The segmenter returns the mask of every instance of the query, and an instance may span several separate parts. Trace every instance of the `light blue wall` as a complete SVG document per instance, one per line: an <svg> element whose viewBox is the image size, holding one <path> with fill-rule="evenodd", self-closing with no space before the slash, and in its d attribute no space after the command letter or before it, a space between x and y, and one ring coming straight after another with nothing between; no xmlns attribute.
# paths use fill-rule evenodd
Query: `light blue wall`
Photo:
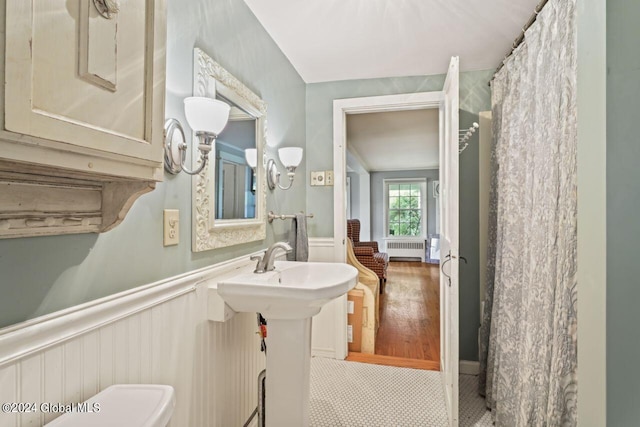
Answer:
<svg viewBox="0 0 640 427"><path fill-rule="evenodd" d="M614 427L621 426L637 426L640 421L640 372L637 368L637 362L640 358L640 337L638 331L640 323L640 311L637 306L640 299L640 267L638 247L640 243L640 169L637 164L640 157L640 138L637 127L640 109L640 27L640 1L618 1L608 0L607 5L607 176L607 265L607 357L607 425Z"/></svg>
<svg viewBox="0 0 640 427"><path fill-rule="evenodd" d="M360 182L361 176L356 173L347 173L347 176L350 177L350 190L351 212L351 219L361 219L360 208Z"/></svg>
<svg viewBox="0 0 640 427"><path fill-rule="evenodd" d="M443 88L445 75L422 76L372 79L315 83L307 85L306 114L307 126L306 130L308 145L307 170L328 170L333 168L333 100L347 98L420 92L439 91ZM493 73L489 70L460 73L460 109L475 113L491 109L490 100L490 89L487 84ZM310 233L316 237L333 237L333 189L329 187L309 187L307 194L307 208L316 214L316 218L310 226Z"/></svg>
<svg viewBox="0 0 640 427"><path fill-rule="evenodd" d="M399 171L371 172L371 195L372 239L378 242L380 248L384 248L384 238L386 237L384 219L385 200L384 193L384 179L407 178L427 178L427 195L426 199L427 207L427 234L434 234L436 227L436 199L433 198L433 189L432 182L438 179L439 170L435 169L429 170Z"/></svg>
<svg viewBox="0 0 640 427"><path fill-rule="evenodd" d="M0 327L38 316L258 250L275 240L286 237L286 223L279 221L267 226L267 241L246 244L197 254L191 252L191 184L189 176L182 174L176 177L165 175L165 179L153 192L142 197L136 202L123 223L108 233L0 240L0 270L2 274L0 285ZM178 117L184 123L182 99L192 94L192 75L193 47L200 47L265 100L268 105L268 143L305 147L305 84L297 73L242 0L168 0L167 84L166 117ZM268 195L267 208L279 212L295 212L305 208L305 183L301 178L287 192L277 191ZM180 245L166 248L162 247L162 215L165 208L180 209ZM304 161L298 171L300 177L307 175ZM273 155L275 148L268 150Z"/></svg>
<svg viewBox="0 0 640 427"><path fill-rule="evenodd" d="M480 310L479 305L480 295L479 262L479 154L478 131L470 139L468 147L460 155L459 161L460 173L459 202L459 239L460 255L466 258L467 262L460 262L459 294L460 326L460 359L465 360L478 360L478 334ZM460 110L460 129L469 128L473 122L479 122L478 113Z"/></svg>
<svg viewBox="0 0 640 427"><path fill-rule="evenodd" d="M355 80L307 84L306 112L307 170L333 170L333 100L347 98L419 92L440 91L443 87L445 75ZM469 260L468 264L461 264L460 271L460 358L467 360L478 360L477 331L479 325L478 194L478 153L476 132L467 150L460 157L460 252ZM477 112L491 110L490 90L488 82L493 74L493 70L460 73L460 118L461 128L470 126L473 121L477 121ZM307 210L316 215L309 228L310 235L316 237L333 237L333 187L309 187L307 193Z"/></svg>
<svg viewBox="0 0 640 427"><path fill-rule="evenodd" d="M306 110L307 126L306 130L308 146L307 170L328 170L333 169L333 100L336 99L404 93L442 90L444 79L443 75L436 76L390 78L376 79L354 80L307 84ZM314 221L310 223L309 234L315 237L333 237L333 187L309 187L307 194L307 209L316 215Z"/></svg>

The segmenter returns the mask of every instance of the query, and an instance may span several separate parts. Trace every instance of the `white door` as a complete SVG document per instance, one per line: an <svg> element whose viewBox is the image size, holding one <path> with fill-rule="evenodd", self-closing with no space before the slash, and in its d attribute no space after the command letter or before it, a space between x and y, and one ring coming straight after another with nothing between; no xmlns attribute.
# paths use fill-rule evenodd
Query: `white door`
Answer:
<svg viewBox="0 0 640 427"><path fill-rule="evenodd" d="M440 277L441 345L441 370L443 378L444 391L450 426L458 427L458 382L459 360L459 339L458 335L459 313L458 287L459 283L459 219L459 169L458 165L459 97L459 57L452 57L443 90L444 94L440 107L440 167L439 171L441 212L440 219L440 242L441 246L440 257L441 272Z"/></svg>

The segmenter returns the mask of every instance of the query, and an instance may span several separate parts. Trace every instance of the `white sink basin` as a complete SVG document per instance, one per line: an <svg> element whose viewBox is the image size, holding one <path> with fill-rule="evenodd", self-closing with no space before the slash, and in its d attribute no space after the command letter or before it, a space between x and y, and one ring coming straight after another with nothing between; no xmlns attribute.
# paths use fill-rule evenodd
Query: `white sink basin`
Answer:
<svg viewBox="0 0 640 427"><path fill-rule="evenodd" d="M302 319L312 317L320 311L321 307L333 299L346 293L355 286L357 278L357 270L350 265L339 263L333 263L276 261L274 271L259 274L255 273L246 273L235 276L218 283L218 293L232 309L238 312L260 312L267 319Z"/></svg>

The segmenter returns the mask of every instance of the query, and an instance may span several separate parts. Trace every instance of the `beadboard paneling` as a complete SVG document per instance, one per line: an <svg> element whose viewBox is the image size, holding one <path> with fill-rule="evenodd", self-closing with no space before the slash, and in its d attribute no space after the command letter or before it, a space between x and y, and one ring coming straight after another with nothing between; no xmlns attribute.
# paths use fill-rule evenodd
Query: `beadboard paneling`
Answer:
<svg viewBox="0 0 640 427"><path fill-rule="evenodd" d="M332 301L324 306L319 314L313 317L312 326L312 356L342 359L346 357L347 346L346 341L346 295ZM335 259L335 245L333 237L328 238L309 238L309 260L316 262L333 262ZM341 322L337 321L344 316L345 321Z"/></svg>
<svg viewBox="0 0 640 427"><path fill-rule="evenodd" d="M100 389L99 382L99 364L100 360L99 349L99 337L100 331L96 331L87 334L80 338L81 348L81 364L78 369L82 373L81 398L83 401L98 393Z"/></svg>
<svg viewBox="0 0 640 427"><path fill-rule="evenodd" d="M19 382L18 376L19 374L17 365L10 365L0 369L0 403L11 402L15 402L19 401L18 397L17 386ZM12 415L0 411L0 427L14 427L18 426L18 418Z"/></svg>
<svg viewBox="0 0 640 427"><path fill-rule="evenodd" d="M110 385L121 383L155 383L172 385L176 392L176 405L170 426L206 427L243 425L257 405L257 376L264 367L264 356L259 350L255 314L240 313L227 322L208 322L207 317L207 280L234 269L253 270L253 263L246 257L146 286L101 300L85 307L26 323L23 328L13 327L0 333L0 402L72 403L85 400ZM0 427L40 426L58 416L37 412L18 415L0 413Z"/></svg>
<svg viewBox="0 0 640 427"><path fill-rule="evenodd" d="M35 402L39 403L44 401L44 391L42 375L43 369L43 354L37 354L26 358L16 366L20 373L16 387L18 390L18 402L26 403L27 402ZM40 412L30 412L11 416L19 417L19 426L30 425L37 426L44 423L44 418Z"/></svg>
<svg viewBox="0 0 640 427"><path fill-rule="evenodd" d="M209 408L209 416L213 426L242 426L257 406L257 381L258 375L265 367L265 357L259 350L260 343L257 333L257 322L255 314L247 313L239 313L227 322L213 322L210 331L210 338L211 348L215 349L210 360L210 371L214 374L210 375L209 393L213 398L213 403ZM248 394L245 390L252 390Z"/></svg>
<svg viewBox="0 0 640 427"><path fill-rule="evenodd" d="M42 373L43 379L43 386L44 392L43 401L53 403L63 402L63 388L66 382L66 378L64 374L64 358L62 346L57 346L47 350L41 357L41 365L43 369ZM45 423L52 421L56 416L56 414L48 413L43 413Z"/></svg>

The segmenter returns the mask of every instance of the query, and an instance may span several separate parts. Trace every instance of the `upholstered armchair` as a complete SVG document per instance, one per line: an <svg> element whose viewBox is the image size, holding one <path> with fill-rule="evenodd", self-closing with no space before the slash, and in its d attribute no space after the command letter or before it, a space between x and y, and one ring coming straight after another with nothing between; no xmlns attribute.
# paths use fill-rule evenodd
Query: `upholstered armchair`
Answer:
<svg viewBox="0 0 640 427"><path fill-rule="evenodd" d="M377 241L360 241L360 236L361 224L359 219L347 219L347 234L351 239L355 247L371 247L375 253L380 253Z"/></svg>
<svg viewBox="0 0 640 427"><path fill-rule="evenodd" d="M359 238L360 230L360 221L357 219L349 219L347 222L347 236L353 244L353 251L359 262L376 273L380 280L381 285L380 292L383 292L386 279L386 272L389 261L389 257L387 253L379 252L377 242L373 241L367 242L361 242Z"/></svg>

